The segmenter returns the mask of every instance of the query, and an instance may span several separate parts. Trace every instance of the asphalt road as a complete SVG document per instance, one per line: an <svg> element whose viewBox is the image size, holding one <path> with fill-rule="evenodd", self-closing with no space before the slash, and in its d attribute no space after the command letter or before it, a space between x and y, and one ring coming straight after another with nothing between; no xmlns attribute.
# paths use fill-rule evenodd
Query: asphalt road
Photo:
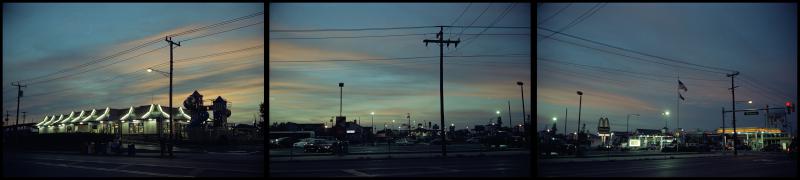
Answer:
<svg viewBox="0 0 800 180"><path fill-rule="evenodd" d="M531 169L530 164L531 160L529 155L523 156L508 156L447 158L443 159L404 159L370 160L328 161L275 162L270 162L269 167L269 176L274 177L406 177L418 177L422 176L427 177L531 177Z"/></svg>
<svg viewBox="0 0 800 180"><path fill-rule="evenodd" d="M375 146L365 145L353 145L349 147L349 152L354 153L376 153L399 152L410 152L433 151L441 151L441 145L427 145L419 144L403 146L397 145L391 145L390 147L385 144L379 144ZM292 147L294 148L270 148L270 155L289 155L291 149L293 154L318 154L316 153L307 153L303 152L303 148ZM457 151L476 150L480 150L480 144L452 144L447 146L447 151Z"/></svg>
<svg viewBox="0 0 800 180"><path fill-rule="evenodd" d="M3 177L10 177L264 177L264 156L256 154L224 154L220 153L198 154L176 154L174 159L165 159L150 157L99 156L64 154L3 152Z"/></svg>
<svg viewBox="0 0 800 180"><path fill-rule="evenodd" d="M681 159L649 160L618 161L606 162L555 163L538 164L538 176L545 177L797 177L797 161L789 159L786 155L778 153L770 154L765 154L735 157L730 156L720 157L691 158Z"/></svg>

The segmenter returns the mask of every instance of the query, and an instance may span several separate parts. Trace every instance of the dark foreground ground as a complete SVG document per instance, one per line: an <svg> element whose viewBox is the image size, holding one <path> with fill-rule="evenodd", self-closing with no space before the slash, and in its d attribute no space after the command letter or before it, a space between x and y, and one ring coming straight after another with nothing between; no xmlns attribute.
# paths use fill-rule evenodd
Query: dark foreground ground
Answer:
<svg viewBox="0 0 800 180"><path fill-rule="evenodd" d="M176 153L174 158L168 159L158 158L156 153L138 153L136 157L87 155L49 152L45 153L39 152L25 152L3 151L3 177L10 177L263 177L265 171L263 154L241 153L215 153L211 152L202 154L198 153Z"/></svg>
<svg viewBox="0 0 800 180"><path fill-rule="evenodd" d="M793 160L784 154L780 153L751 153L746 156L733 157L732 155L721 157L686 158L680 159L609 161L561 163L539 163L538 168L538 176L545 177L797 177L797 160Z"/></svg>
<svg viewBox="0 0 800 180"><path fill-rule="evenodd" d="M420 176L477 177L531 177L530 155L515 155L513 156L458 157L440 158L391 159L369 160L327 161L274 162L270 162L269 167L269 177L365 177Z"/></svg>

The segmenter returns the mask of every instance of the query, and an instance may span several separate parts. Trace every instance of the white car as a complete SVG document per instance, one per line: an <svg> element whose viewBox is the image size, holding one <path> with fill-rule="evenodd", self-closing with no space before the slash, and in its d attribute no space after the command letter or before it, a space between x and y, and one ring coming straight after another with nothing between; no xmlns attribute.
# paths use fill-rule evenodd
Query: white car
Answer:
<svg viewBox="0 0 800 180"><path fill-rule="evenodd" d="M310 142L311 142L317 138L306 138L304 139L303 139L293 144L293 147L299 148L303 148L304 146Z"/></svg>

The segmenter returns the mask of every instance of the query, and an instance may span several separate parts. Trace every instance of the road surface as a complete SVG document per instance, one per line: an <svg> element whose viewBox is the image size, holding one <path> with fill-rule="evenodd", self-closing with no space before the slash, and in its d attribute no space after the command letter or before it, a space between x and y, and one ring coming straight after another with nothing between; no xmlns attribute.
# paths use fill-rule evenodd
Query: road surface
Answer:
<svg viewBox="0 0 800 180"><path fill-rule="evenodd" d="M163 159L152 157L99 156L94 155L38 153L3 152L3 176L8 177L264 177L264 154L222 153L194 154L182 154L176 153L174 159Z"/></svg>
<svg viewBox="0 0 800 180"><path fill-rule="evenodd" d="M450 177L454 176L467 177L531 177L530 155L517 156L452 157L443 159L435 158L409 159L362 160L334 161L312 161L290 162L270 162L269 168L269 173L271 177L386 177L419 176L446 176Z"/></svg>
<svg viewBox="0 0 800 180"><path fill-rule="evenodd" d="M734 157L730 156L697 158L655 160L636 160L626 161L562 163L538 163L538 176L545 177L797 177L797 161L789 159L786 155L778 153L761 153L757 154L753 153L753 155Z"/></svg>

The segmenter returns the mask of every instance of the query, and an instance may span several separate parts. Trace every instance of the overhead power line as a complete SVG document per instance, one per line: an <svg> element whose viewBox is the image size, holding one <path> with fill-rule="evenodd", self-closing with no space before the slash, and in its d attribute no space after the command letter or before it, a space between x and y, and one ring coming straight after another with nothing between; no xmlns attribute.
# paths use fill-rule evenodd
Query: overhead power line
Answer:
<svg viewBox="0 0 800 180"><path fill-rule="evenodd" d="M427 58L434 58L440 56L423 56L419 57L411 57L389 58L383 58L361 59L348 59L316 60L298 60L290 61L284 60L268 61L271 63L297 63L320 62L326 62L349 61L376 61L399 60L416 59ZM494 54L492 55L475 55L453 56L443 56L446 57L496 57L519 56L529 56L529 54Z"/></svg>
<svg viewBox="0 0 800 180"><path fill-rule="evenodd" d="M472 3L469 3L468 5L462 12L450 25L451 26L455 25L456 22L464 15L467 10L471 7ZM452 29L450 28L448 28L448 33L451 37L452 36L452 32L451 34Z"/></svg>
<svg viewBox="0 0 800 180"><path fill-rule="evenodd" d="M462 40L467 42L460 47L462 48L457 48L453 51L448 52L448 54L450 54L460 50L469 45L473 42L475 42L474 40L478 38L485 32L503 19L507 14L511 12L511 10L517 5L513 3L511 3L506 9L491 22L488 27L485 28L475 36L474 37L469 39L465 38L466 39Z"/></svg>
<svg viewBox="0 0 800 180"><path fill-rule="evenodd" d="M36 80L55 75L65 73L70 71L79 70L94 64L100 63L120 56L160 42L163 40L159 37L134 47L130 49L125 50L112 55L101 58L82 64L52 73L23 80L22 81L32 82ZM253 14L229 20L223 22L210 25L189 30L170 35L172 37L184 35L188 34L202 30L220 26L223 25L255 17L259 15L263 15L263 12L258 12Z"/></svg>
<svg viewBox="0 0 800 180"><path fill-rule="evenodd" d="M468 26L472 26L480 17L482 17L483 14L490 8L492 3L491 3L489 4L488 4L486 8L482 11L480 15L473 20ZM463 33L466 29L467 28L463 28L457 37L461 38L460 37L462 33L463 35Z"/></svg>
<svg viewBox="0 0 800 180"><path fill-rule="evenodd" d="M229 51L200 56L186 58L175 60L175 64L201 59L224 55L239 53L260 48L263 48L263 44L259 45L253 46L245 48ZM104 79L98 82L108 82L113 81L119 79L123 79L123 77L130 77L137 80L142 78L134 78L147 75L147 73L141 73L148 69L148 68L142 68L130 72ZM24 96L28 98L35 97L57 93L73 90L84 86L76 86L74 87L70 87L51 91ZM162 63L155 66L149 67L150 68L153 68L165 65L168 65L169 61L165 63ZM169 45L165 45L163 48ZM143 54L147 54L147 52Z"/></svg>
<svg viewBox="0 0 800 180"><path fill-rule="evenodd" d="M690 65L710 69L714 69L717 73L721 74L725 74L728 72L734 72L734 70L716 67L701 65L673 59L663 57L642 52L616 46L605 43L600 42L577 36L569 34L562 32L557 32L543 27L537 26L537 29L540 29L552 32L555 32L555 34L558 34L581 40L608 47L623 51L630 52L650 57L668 61L675 63Z"/></svg>
<svg viewBox="0 0 800 180"><path fill-rule="evenodd" d="M565 31L581 22L589 17L590 17L595 14L598 10L604 6L605 4L598 3L578 17L565 26L551 34L537 41L538 42L545 40L556 34L556 33Z"/></svg>
<svg viewBox="0 0 800 180"><path fill-rule="evenodd" d="M389 37L412 36L430 35L437 34L435 33L418 33L416 34L404 34L382 35L376 35L354 36L337 36L315 37L282 37L270 38L270 40L287 39L337 39L360 38L366 38ZM530 36L530 34L526 33L497 33L495 34L481 34L484 35L507 36ZM466 35L481 35L479 34L463 34Z"/></svg>
<svg viewBox="0 0 800 180"><path fill-rule="evenodd" d="M570 3L560 9L555 13L550 16L547 16L549 17L543 19L541 22L537 23L537 25L540 25L545 23L562 12L564 10L572 5L572 3Z"/></svg>
<svg viewBox="0 0 800 180"><path fill-rule="evenodd" d="M659 75L639 72L629 71L618 69L610 68L581 64L555 60L547 58L543 58L537 57L537 60L542 60L542 61L558 63L576 66L580 66L593 68L606 70L610 71L621 72L632 74L636 74L654 77L665 78L670 78L677 79L678 77L676 76ZM682 79L701 80L705 81L709 81L726 82L726 80L720 79L707 79L701 78L689 77L683 76L685 77L680 77Z"/></svg>
<svg viewBox="0 0 800 180"><path fill-rule="evenodd" d="M377 28L361 28L339 29L285 29L271 30L268 32L315 32L334 31L364 31L381 30L385 30L406 29L414 29L429 28L433 28L438 26L415 26L413 27L399 27Z"/></svg>

